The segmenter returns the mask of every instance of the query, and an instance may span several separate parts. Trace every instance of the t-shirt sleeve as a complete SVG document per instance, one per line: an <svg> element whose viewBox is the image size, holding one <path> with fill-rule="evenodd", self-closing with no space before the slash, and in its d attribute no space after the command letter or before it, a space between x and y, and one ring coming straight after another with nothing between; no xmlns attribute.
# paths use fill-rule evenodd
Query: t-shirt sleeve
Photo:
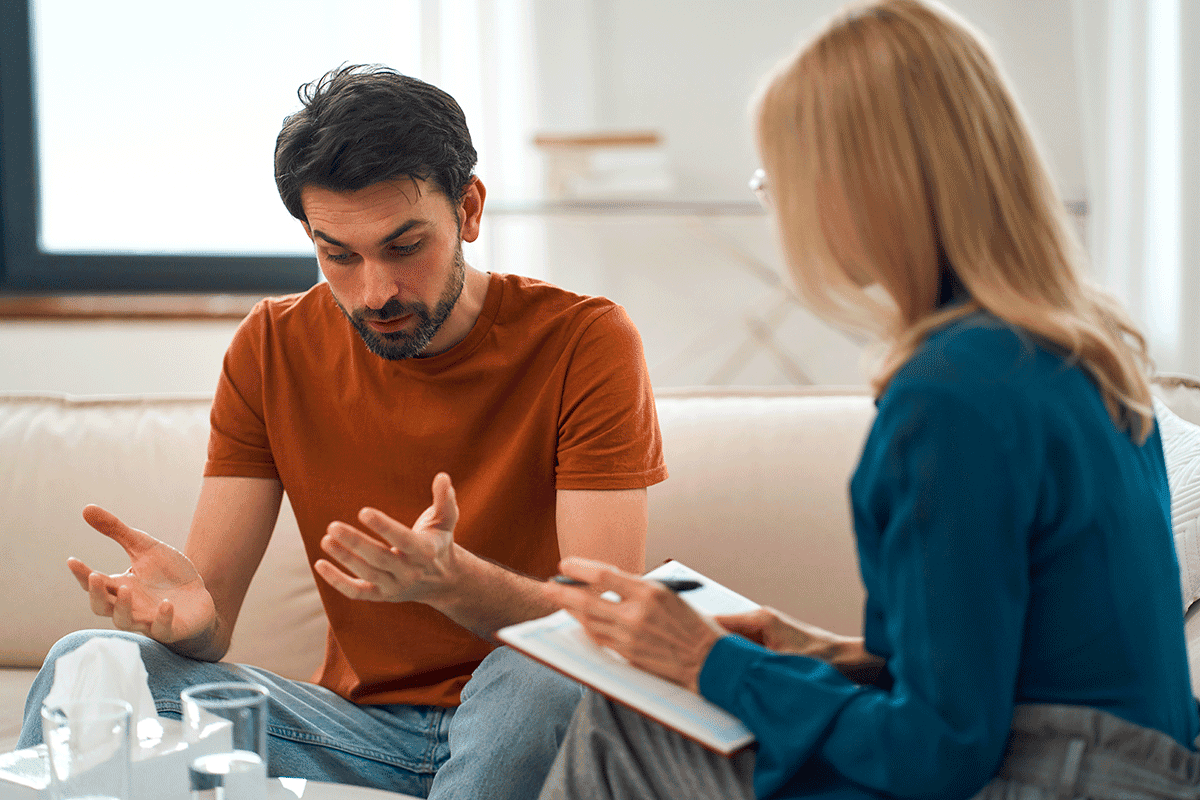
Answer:
<svg viewBox="0 0 1200 800"><path fill-rule="evenodd" d="M655 403L639 334L626 313L620 306L608 306L585 324L572 353L565 380L563 401L560 416L555 488L562 490L616 490L648 487L667 478Z"/></svg>
<svg viewBox="0 0 1200 800"><path fill-rule="evenodd" d="M210 417L210 435L207 460L204 470L205 477L245 477L278 479L264 416L263 376L263 361L268 329L267 307L264 301L256 306L239 327L225 355Z"/></svg>
<svg viewBox="0 0 1200 800"><path fill-rule="evenodd" d="M997 422L955 397L914 390L883 404L855 479L856 513L871 514L879 523L879 557L870 564L872 593L887 613L885 637L896 647L887 665L894 682L890 689L856 686L823 664L803 657L775 654L733 636L715 646L700 676L700 693L745 721L759 739L755 787L761 797L779 789L811 758L818 758L851 783L891 796L968 796L978 790L998 767L1009 731L1029 585L1024 544L1032 498Z"/></svg>

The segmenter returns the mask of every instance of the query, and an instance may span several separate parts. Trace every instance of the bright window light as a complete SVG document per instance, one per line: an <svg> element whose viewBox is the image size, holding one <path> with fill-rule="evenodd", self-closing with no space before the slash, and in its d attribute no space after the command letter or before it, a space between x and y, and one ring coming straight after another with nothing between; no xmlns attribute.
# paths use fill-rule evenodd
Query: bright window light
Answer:
<svg viewBox="0 0 1200 800"><path fill-rule="evenodd" d="M311 253L311 247L300 226L284 209L275 189L272 162L274 142L284 117L300 108L296 88L345 63L382 63L419 77L422 69L420 0L210 0L204 3L146 0L34 0L33 8L35 96L41 208L39 238L42 249L49 252L199 253Z"/></svg>
<svg viewBox="0 0 1200 800"><path fill-rule="evenodd" d="M1145 230L1146 320L1153 349L1162 361L1169 362L1177 357L1181 349L1182 327L1181 295L1182 277L1182 35L1180 0L1148 0L1146 174Z"/></svg>

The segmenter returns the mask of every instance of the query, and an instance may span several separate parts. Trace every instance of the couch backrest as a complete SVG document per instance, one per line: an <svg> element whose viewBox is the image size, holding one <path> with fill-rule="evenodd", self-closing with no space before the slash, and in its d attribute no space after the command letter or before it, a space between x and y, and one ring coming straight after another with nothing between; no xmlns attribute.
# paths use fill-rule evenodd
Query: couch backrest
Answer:
<svg viewBox="0 0 1200 800"><path fill-rule="evenodd" d="M103 572L121 572L129 566L122 548L89 528L79 513L88 502L104 506L130 524L183 549L198 493L209 431L210 396L73 399L65 396L0 394L0 580L7 602L5 621L0 628L0 666L39 666L52 643L71 630L110 626L108 620L91 615L85 594L64 565L70 555ZM288 503L284 503L275 535L241 613L228 659L265 665L289 677L309 678L320 662L325 642L325 620Z"/></svg>
<svg viewBox="0 0 1200 800"><path fill-rule="evenodd" d="M662 391L658 405L671 479L652 489L648 565L674 557L759 600L840 630L857 629L862 600L846 503L846 481L873 410L868 396L854 390ZM129 565L122 550L84 524L79 512L88 502L105 506L128 523L183 549L200 484L208 433L209 396L104 398L0 394L0 575L11 598L8 621L0 630L0 666L37 666L53 642L69 631L110 624L90 613L85 596L64 565L72 555L105 572L120 572ZM320 663L326 625L289 505L285 502L274 537L245 602L228 659L261 665L291 677L308 678Z"/></svg>
<svg viewBox="0 0 1200 800"><path fill-rule="evenodd" d="M650 530L646 549L649 567L673 557L764 605L770 605L832 630L849 633L861 630L863 597L850 518L848 482L876 409L865 387L810 387L806 388L712 388L657 391L657 404L669 479L650 489Z"/></svg>
<svg viewBox="0 0 1200 800"><path fill-rule="evenodd" d="M670 478L649 490L651 524L647 547L648 568L673 557L749 596L839 632L859 631L863 593L858 573L848 507L848 480L875 409L863 389L825 388L659 390L657 402ZM106 572L123 571L129 564L120 548L88 527L79 514L84 504L97 503L176 547L183 548L199 488L208 435L209 397L78 398L0 393L0 584L8 601L0 636L0 667L37 667L54 641L72 630L110 625L90 613L85 596L64 565L71 554ZM285 502L271 543L242 610L228 660L257 664L289 677L308 678L320 663L325 641L325 620L289 505ZM1200 413L1200 389L1193 383L1156 389L1169 406L1190 418ZM1200 619L1189 630L1189 649L1200 659Z"/></svg>

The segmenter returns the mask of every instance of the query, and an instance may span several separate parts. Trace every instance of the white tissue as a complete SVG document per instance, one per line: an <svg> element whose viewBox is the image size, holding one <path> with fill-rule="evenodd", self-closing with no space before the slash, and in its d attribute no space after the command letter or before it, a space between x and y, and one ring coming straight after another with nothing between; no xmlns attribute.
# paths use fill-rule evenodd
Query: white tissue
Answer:
<svg viewBox="0 0 1200 800"><path fill-rule="evenodd" d="M58 659L55 665L55 680L44 702L51 704L79 699L116 698L130 703L137 736L131 754L131 797L135 800L188 800L190 796L187 768L191 761L200 756L231 751L232 747L231 724L227 721L209 726L189 742L179 720L158 717L139 648L134 642L114 637L96 637ZM45 744L40 746L11 754L13 769L0 760L0 798L46 798L49 766Z"/></svg>
<svg viewBox="0 0 1200 800"><path fill-rule="evenodd" d="M106 698L125 700L132 706L132 724L139 740L162 739L163 732L147 682L147 674L138 647L134 642L124 639L104 637L94 637L73 651L59 657L55 663L55 678L44 704L55 705L69 701Z"/></svg>

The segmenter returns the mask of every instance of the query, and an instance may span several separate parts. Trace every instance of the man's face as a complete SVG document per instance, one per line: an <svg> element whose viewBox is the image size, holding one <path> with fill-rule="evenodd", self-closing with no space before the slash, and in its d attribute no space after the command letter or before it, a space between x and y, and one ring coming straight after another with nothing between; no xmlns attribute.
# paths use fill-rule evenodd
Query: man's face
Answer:
<svg viewBox="0 0 1200 800"><path fill-rule="evenodd" d="M405 179L382 182L354 192L339 192L308 185L300 194L307 220L306 229L315 246L319 263L335 300L372 353L391 361L439 352L436 340L463 291L465 273L460 226L449 200L426 181Z"/></svg>

